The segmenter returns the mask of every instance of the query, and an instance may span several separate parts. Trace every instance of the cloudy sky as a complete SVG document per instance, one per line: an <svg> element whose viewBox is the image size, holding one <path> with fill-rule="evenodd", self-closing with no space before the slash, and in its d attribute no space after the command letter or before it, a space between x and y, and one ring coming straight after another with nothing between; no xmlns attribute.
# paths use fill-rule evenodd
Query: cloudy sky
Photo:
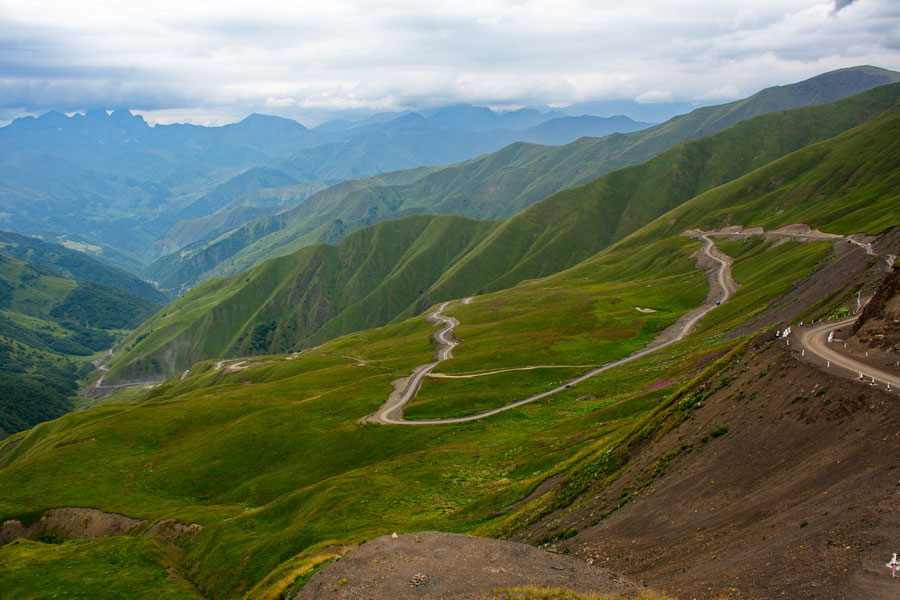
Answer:
<svg viewBox="0 0 900 600"><path fill-rule="evenodd" d="M293 117L308 124L333 116L356 116L375 111L420 108L464 102L509 109L525 105L556 106L591 100L625 99L641 103L666 102L718 103L746 95L768 86L793 82L833 69L865 63L900 70L900 2L889 0L616 1L596 0L257 0L253 2L228 0L0 0L0 121L53 109L70 112L100 107L138 109L152 121L213 124L237 120L254 111Z"/></svg>

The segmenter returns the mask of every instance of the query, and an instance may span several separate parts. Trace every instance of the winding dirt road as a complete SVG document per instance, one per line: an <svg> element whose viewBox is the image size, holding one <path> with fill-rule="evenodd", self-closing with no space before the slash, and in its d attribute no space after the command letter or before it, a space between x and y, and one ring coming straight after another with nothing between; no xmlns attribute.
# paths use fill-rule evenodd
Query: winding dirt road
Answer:
<svg viewBox="0 0 900 600"><path fill-rule="evenodd" d="M871 382L873 378L877 384L884 386L890 385L892 389L900 391L900 379L897 375L859 361L835 349L833 345L828 343L827 339L829 332L851 324L858 318L854 316L843 320L834 322L829 322L797 330L796 339L800 347L821 360L822 366L828 365L830 369L840 371L855 378L862 374L866 382Z"/></svg>
<svg viewBox="0 0 900 600"><path fill-rule="evenodd" d="M717 289L711 290L705 305L681 317L676 324L677 334L670 336L665 334L644 348L624 358L589 371L550 390L492 409L464 417L427 420L408 420L403 418L403 409L417 394L425 377L439 364L452 356L452 351L459 343L452 334L453 328L459 324L456 319L441 314L451 302L445 302L427 317L430 321L444 323L444 327L435 335L438 346L437 361L417 367L409 378L394 382L395 390L377 412L363 419L364 421L388 425L439 425L471 422L522 406L556 394L609 370L636 360L679 341L689 334L700 320L714 308L729 299L736 290L736 285L730 275L731 258L716 249L712 240L701 232L690 232L692 236L702 240L705 244L701 251L707 257L719 265L712 282ZM461 303L469 304L472 300L468 298Z"/></svg>

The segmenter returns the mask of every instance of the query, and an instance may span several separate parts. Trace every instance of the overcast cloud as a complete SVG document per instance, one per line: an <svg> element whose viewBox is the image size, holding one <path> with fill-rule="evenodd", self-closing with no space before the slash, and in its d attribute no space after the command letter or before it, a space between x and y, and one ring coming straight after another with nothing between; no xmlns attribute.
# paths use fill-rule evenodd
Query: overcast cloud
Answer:
<svg viewBox="0 0 900 600"><path fill-rule="evenodd" d="M862 64L900 69L900 3L895 0L756 0L749 2L644 0L640 2L603 2L596 0L364 0L272 1L192 0L118 1L0 0L0 119L52 109L71 111L100 107L127 107L145 112L151 121L231 122L255 111L294 117L306 123L336 114L426 107L461 102L512 108L524 105L564 105L587 100L628 99L643 102L722 102L746 95L767 86L792 82L832 69Z"/></svg>

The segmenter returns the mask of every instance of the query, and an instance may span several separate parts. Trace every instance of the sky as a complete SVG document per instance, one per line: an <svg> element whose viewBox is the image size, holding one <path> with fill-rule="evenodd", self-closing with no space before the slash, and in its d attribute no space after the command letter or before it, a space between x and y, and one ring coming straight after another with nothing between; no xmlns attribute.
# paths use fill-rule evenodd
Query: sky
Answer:
<svg viewBox="0 0 900 600"><path fill-rule="evenodd" d="M900 2L894 0L615 1L587 0L255 0L153 0L0 0L0 124L22 115L57 110L73 112L96 108L130 108L153 122L228 123L255 112L291 117L309 126L333 117L356 119L380 111L417 110L463 102L509 110L524 106L555 107L596 100L626 100L641 104L714 104L743 97L769 86L795 82L836 68L865 64L900 70Z"/></svg>

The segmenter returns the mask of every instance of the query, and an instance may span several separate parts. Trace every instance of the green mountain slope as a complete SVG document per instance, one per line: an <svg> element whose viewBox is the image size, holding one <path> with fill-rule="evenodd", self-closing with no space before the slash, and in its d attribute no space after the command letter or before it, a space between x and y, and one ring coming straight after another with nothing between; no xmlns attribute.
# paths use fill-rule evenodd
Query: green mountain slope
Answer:
<svg viewBox="0 0 900 600"><path fill-rule="evenodd" d="M682 143L644 164L619 170L580 187L559 192L508 220L476 249L446 273L427 297L435 301L455 297L464 289L466 294L505 288L523 279L546 275L577 263L700 193L732 180L788 153L845 131L900 103L900 84L893 84L829 104L763 115L740 123L720 133ZM471 283L476 274L483 287L472 290ZM876 133L868 124L863 129L863 137Z"/></svg>
<svg viewBox="0 0 900 600"><path fill-rule="evenodd" d="M205 362L143 395L137 404L113 403L63 417L16 436L0 449L0 517L34 521L42 510L63 506L87 506L152 521L174 518L204 526L174 565L139 548L122 551L144 568L141 576L125 574L137 597L159 583L143 573L184 573L205 598L290 598L314 565L331 558L334 547L396 532L436 530L508 537L543 519L551 523L581 499L601 497L643 444L693 416L711 392L706 383L735 364L744 347L737 333L749 311L763 308L831 259L829 242L768 244L759 242L725 244L735 255L734 275L742 286L732 299L712 311L685 340L546 399L473 423L425 427L391 427L359 423L386 401L392 382L433 359L432 327L420 317L334 339L299 355L270 355L247 360L240 371ZM780 158L743 177L700 194L616 244L563 271L449 306L445 312L461 321L456 333L463 342L439 369L446 374L468 374L512 367L601 364L630 354L704 299L707 289L693 259L699 242L680 235L683 229L705 225L754 225L769 219L775 206L794 219L836 230L852 215L856 231L878 233L886 224L880 198L896 199L895 149L897 111L891 111L842 135ZM409 411L433 416L504 404L558 385L566 374L585 367L568 366L456 379L428 379ZM15 588L46 591L48 571L57 590L76 590L97 571L66 569L73 551L102 555L112 541L101 539L26 547L44 560L27 564L25 550L15 545L0 547L2 564L16 564ZM320 256L320 270L327 275L334 259L360 265L339 291L347 296L364 287L355 284L385 271L378 261L415 262L385 240L389 227L425 226L417 237L406 231L412 245L446 218L414 217L356 232L360 245L343 246L344 253L317 246L302 252ZM283 293L277 282L292 274L291 259L272 260L246 274L265 289L233 289L236 278L212 281L194 292L220 290L231 315L245 317L242 305L223 294ZM720 429L698 431L669 453L649 457L633 469L654 479L679 455L714 455L729 433ZM799 396L779 421L803 421L802 402L816 410L834 402L828 389L822 395ZM777 177L788 194L776 197L749 184ZM621 507L650 491L638 486L608 499ZM786 554L795 555L802 527L793 526ZM769 377L785 387L815 384L779 378L776 365ZM839 163L860 177L828 179ZM373 253L360 257L363 242L383 247L383 259ZM586 515L577 527L587 529L606 514ZM735 394L727 405L767 402ZM837 411L822 425L834 429L846 415ZM200 314L203 294L185 296ZM826 183L818 197L806 195L816 181ZM860 198L868 198L872 211L858 211ZM574 535L579 529L566 530L546 542ZM121 546L144 538L118 538ZM433 246L448 238L432 235ZM900 225L896 213L887 225ZM760 416L759 428L772 426ZM730 519L724 527L742 527Z"/></svg>
<svg viewBox="0 0 900 600"><path fill-rule="evenodd" d="M561 189L583 184L611 171L641 163L680 142L714 133L741 121L769 112L825 103L900 80L900 74L873 67L858 67L827 73L796 84L765 89L746 99L718 106L701 108L656 126L633 133L612 135L597 139L584 138L560 148L517 143L491 154L441 168L412 172L406 181L383 184L373 180L363 180L315 195L295 208L278 215L255 221L213 240L159 259L147 269L150 278L173 290L218 276L238 273L268 258L289 253L314 242L336 243L345 234L379 221L415 213L460 214L475 218L506 218Z"/></svg>
<svg viewBox="0 0 900 600"><path fill-rule="evenodd" d="M132 378L171 372L207 358L248 355L284 351L334 337L342 333L384 324L413 306L448 266L468 251L496 223L458 217L413 216L402 220L385 222L350 235L336 246L312 245L286 257L270 260L240 276L218 279L196 288L134 332L110 363L109 379Z"/></svg>
<svg viewBox="0 0 900 600"><path fill-rule="evenodd" d="M160 305L168 302L169 298L150 284L120 269L100 262L82 252L70 249L60 244L50 243L34 238L17 234L12 232L0 231L0 254L38 265L63 277L80 281L97 283L117 288L135 295L151 303Z"/></svg>
<svg viewBox="0 0 900 600"><path fill-rule="evenodd" d="M154 313L158 306L120 289L92 282L78 282L55 275L35 265L0 255L0 436L29 428L43 421L55 418L73 409L72 399L77 387L75 381L94 369L88 360L113 345L119 331L135 327Z"/></svg>
<svg viewBox="0 0 900 600"><path fill-rule="evenodd" d="M303 348L342 334L412 316L436 302L510 287L523 280L548 275L579 263L696 196L749 173L793 151L838 134L900 103L900 84L893 84L833 103L758 116L708 137L684 142L641 165L609 173L588 184L557 193L509 219L475 228L470 220L457 217L409 217L396 223L387 221L356 232L336 247L313 246L255 268L247 274L214 281L198 288L137 331L112 363L111 378L133 378L159 373L170 374L198 360ZM368 256L385 251L388 235L399 235L396 245L415 251L404 231L426 221L441 231L440 240L459 239L450 252L424 271L420 262L413 273L385 281L356 276L357 262L339 264L322 258L347 247ZM875 139L884 147L883 135L875 131L895 114L890 111L850 136L859 149L823 144L849 165L870 153L864 140ZM353 294L333 294L329 286L338 281L354 281ZM395 248L387 252L381 275L401 256ZM818 176L822 168L803 162L803 169ZM325 284L312 276L319 268L328 275ZM875 205L891 206L889 196ZM790 154L789 163L803 159ZM378 294L368 296L378 283ZM456 235L452 228L465 225Z"/></svg>

